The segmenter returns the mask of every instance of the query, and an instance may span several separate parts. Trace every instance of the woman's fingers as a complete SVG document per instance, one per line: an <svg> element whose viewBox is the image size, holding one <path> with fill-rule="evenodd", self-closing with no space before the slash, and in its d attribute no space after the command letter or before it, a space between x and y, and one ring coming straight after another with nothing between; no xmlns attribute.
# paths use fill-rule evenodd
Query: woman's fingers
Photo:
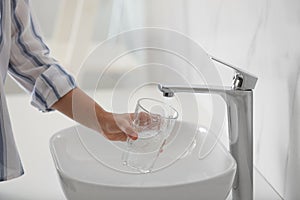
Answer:
<svg viewBox="0 0 300 200"><path fill-rule="evenodd" d="M111 134L111 133L104 134L107 139L111 141L126 141L128 137L124 132L117 132L119 133L115 133Z"/></svg>
<svg viewBox="0 0 300 200"><path fill-rule="evenodd" d="M111 113L106 119L105 117L105 122L102 128L104 134L107 138L108 139L114 141L126 141L128 137L133 140L135 140L138 138L138 134L136 129L133 124L134 116L135 118L135 113L131 113L121 114ZM141 120L144 124L145 123L149 122L150 118L148 114L144 112L141 116Z"/></svg>
<svg viewBox="0 0 300 200"><path fill-rule="evenodd" d="M124 127L122 131L129 137L134 140L136 140L138 138L138 134L137 133L133 128L129 122L127 122L125 127Z"/></svg>

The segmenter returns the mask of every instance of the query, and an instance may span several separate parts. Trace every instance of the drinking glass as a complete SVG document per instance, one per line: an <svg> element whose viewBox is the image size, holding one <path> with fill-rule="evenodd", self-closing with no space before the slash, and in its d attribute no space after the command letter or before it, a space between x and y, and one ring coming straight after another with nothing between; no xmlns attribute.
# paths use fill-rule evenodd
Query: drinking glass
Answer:
<svg viewBox="0 0 300 200"><path fill-rule="evenodd" d="M171 106L161 101L155 99L147 98L142 98L137 101L133 123L133 125L138 134L138 140L133 140L128 137L127 144L127 148L123 155L123 164L139 171L142 173L146 173L151 172L158 157L162 150L167 138L171 132L174 126L175 122L178 117L178 112Z"/></svg>

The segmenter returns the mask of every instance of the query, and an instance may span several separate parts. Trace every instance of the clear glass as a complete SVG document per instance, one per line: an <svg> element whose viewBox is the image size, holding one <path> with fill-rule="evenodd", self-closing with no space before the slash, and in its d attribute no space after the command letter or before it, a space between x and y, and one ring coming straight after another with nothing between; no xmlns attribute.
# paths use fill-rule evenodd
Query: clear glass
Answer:
<svg viewBox="0 0 300 200"><path fill-rule="evenodd" d="M135 111L135 116L133 122L135 129L138 133L138 140L133 140L129 138L127 142L127 148L124 152L122 157L124 165L131 167L143 173L147 173L151 171L159 155L162 150L166 140L172 131L176 120L178 117L178 112L174 108L167 104L158 100L153 99L149 98L143 98L138 100Z"/></svg>

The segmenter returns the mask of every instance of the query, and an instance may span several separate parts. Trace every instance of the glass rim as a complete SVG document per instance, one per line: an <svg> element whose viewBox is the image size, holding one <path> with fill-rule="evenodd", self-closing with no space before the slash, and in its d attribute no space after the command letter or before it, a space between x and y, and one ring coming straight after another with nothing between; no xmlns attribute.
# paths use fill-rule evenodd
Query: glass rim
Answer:
<svg viewBox="0 0 300 200"><path fill-rule="evenodd" d="M163 105L169 107L173 112L174 110L175 116L170 117L169 115L169 117L161 116L162 118L169 119L177 119L178 117L178 111L170 105L167 104L159 100L152 98L141 98L137 101L137 105L141 107L146 113L151 114L151 112L147 110L144 106L141 105L141 101L147 100L154 101L158 103L163 104Z"/></svg>

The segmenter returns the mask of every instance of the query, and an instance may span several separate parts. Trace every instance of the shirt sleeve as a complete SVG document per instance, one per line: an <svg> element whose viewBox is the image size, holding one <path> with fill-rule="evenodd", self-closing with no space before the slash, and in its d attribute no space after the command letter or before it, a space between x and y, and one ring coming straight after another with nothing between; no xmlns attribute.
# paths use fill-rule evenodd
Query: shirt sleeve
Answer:
<svg viewBox="0 0 300 200"><path fill-rule="evenodd" d="M9 74L27 91L31 94L31 104L42 111L50 111L53 104L70 91L76 87L74 79L71 75L66 72L63 68L54 58L50 56L50 52L48 47L43 41L40 33L31 12L29 2L28 0L12 0L11 27L11 48L9 66Z"/></svg>

